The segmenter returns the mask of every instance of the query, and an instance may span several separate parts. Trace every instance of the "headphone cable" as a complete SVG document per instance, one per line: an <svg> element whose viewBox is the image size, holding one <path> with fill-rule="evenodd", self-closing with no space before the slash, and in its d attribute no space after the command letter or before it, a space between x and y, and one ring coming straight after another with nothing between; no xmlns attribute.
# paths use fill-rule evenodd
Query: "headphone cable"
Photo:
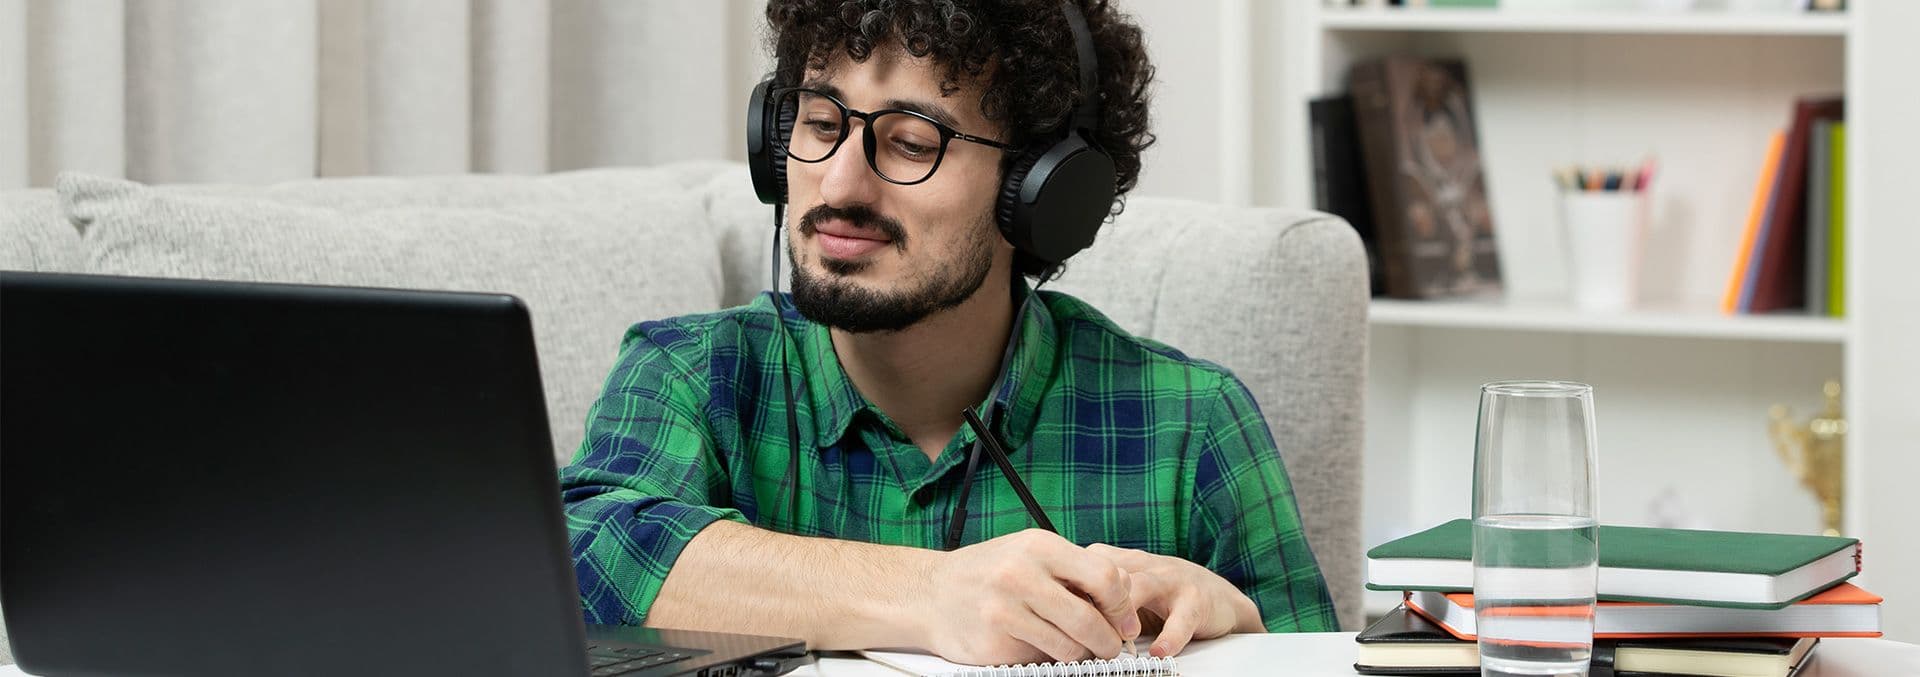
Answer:
<svg viewBox="0 0 1920 677"><path fill-rule="evenodd" d="M1004 409L991 399L984 406L990 423L984 425L971 408L963 410L963 416L975 431L976 438L970 449L966 470L952 507L942 549L949 551L957 549L963 537L969 511L967 507L971 486L984 448L990 444L994 462L1000 467L1036 523L1052 532L1054 527L1014 469L992 426L1003 420ZM996 378L995 394L1009 386L1010 366L1027 314L1028 306L1039 293L1041 287L1052 280L1059 273L1059 265L1054 265L1043 271L1035 285L1022 300L1012 324Z"/></svg>
<svg viewBox="0 0 1920 677"><path fill-rule="evenodd" d="M787 479L790 533L798 535L800 531L799 510L799 473L801 441L798 430L796 409L798 405L793 385L792 372L796 362L789 353L790 335L786 330L785 318L780 301L781 244L784 227L785 204L774 204L774 230L771 260L770 297L775 312L774 319L779 342L782 378L786 396L784 406L789 442L789 461Z"/></svg>

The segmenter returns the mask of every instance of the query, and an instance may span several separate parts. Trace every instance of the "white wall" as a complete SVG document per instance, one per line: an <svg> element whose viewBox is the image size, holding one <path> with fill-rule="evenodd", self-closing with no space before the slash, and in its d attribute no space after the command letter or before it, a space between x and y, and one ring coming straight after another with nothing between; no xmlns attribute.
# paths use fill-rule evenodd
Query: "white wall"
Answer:
<svg viewBox="0 0 1920 677"><path fill-rule="evenodd" d="M0 0L0 186L26 185L28 174L28 136L27 25L24 0Z"/></svg>
<svg viewBox="0 0 1920 677"><path fill-rule="evenodd" d="M1305 112L1289 106L1288 88L1298 83L1285 56L1298 47L1278 39L1283 22L1297 20L1304 0L1116 0L1116 5L1136 18L1147 38L1149 54L1157 70L1151 114L1158 142L1144 153L1141 178L1134 194L1244 205L1307 207L1305 191L1291 192L1289 157L1279 149L1305 142Z"/></svg>
<svg viewBox="0 0 1920 677"><path fill-rule="evenodd" d="M1223 10L1232 0L1194 0L1187 2L1168 2L1164 0L1126 0L1118 5L1136 17L1148 39L1148 53L1156 68L1156 82L1153 88L1152 128L1158 142L1144 153L1140 181L1133 194L1220 201L1224 197L1221 159L1228 152L1229 140L1244 134L1244 130L1223 128L1220 111L1228 89L1244 90L1244 83L1226 83L1221 67L1221 48L1230 42L1221 38Z"/></svg>

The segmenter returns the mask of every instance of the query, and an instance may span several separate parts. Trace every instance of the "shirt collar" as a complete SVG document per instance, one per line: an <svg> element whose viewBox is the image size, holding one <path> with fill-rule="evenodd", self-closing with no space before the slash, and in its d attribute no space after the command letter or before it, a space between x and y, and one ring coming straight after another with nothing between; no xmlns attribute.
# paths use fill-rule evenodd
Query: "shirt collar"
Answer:
<svg viewBox="0 0 1920 677"><path fill-rule="evenodd" d="M1030 437L1037 419L1038 409L1054 374L1058 343L1046 294L1031 291L1023 277L1016 282L1016 303L1030 299L1024 304L1014 351L1004 375L991 391L988 424L996 427L1010 453L1017 454ZM828 328L801 316L787 297L780 314L796 338L793 343L801 357L797 375L804 380L811 411L807 418L817 447L828 447L844 438L858 413L869 409L878 420L884 418L875 406L857 391L837 358ZM975 437L969 426L961 425L962 443L970 445Z"/></svg>

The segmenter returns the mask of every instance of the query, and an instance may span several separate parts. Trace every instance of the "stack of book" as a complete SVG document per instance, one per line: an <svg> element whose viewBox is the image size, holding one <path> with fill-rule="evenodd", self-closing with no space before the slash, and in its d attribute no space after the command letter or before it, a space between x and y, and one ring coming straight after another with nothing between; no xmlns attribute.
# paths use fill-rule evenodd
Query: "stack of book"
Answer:
<svg viewBox="0 0 1920 677"><path fill-rule="evenodd" d="M1880 598L1846 581L1861 571L1861 549L1857 538L1604 526L1599 529L1598 603L1593 620L1593 665L1610 667L1615 675L1789 676L1803 666L1821 637L1880 637ZM1402 591L1404 603L1360 634L1356 671L1376 675L1479 675L1473 596L1472 533L1469 520L1459 519L1376 547L1368 552L1368 589ZM1556 641L1571 633L1584 636L1586 619L1560 618L1532 625L1538 641Z"/></svg>

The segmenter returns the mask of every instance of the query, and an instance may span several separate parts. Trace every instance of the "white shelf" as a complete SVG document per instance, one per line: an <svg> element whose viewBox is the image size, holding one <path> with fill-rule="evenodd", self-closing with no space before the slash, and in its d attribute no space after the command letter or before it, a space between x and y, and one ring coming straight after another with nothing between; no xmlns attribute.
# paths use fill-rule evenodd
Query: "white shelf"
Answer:
<svg viewBox="0 0 1920 677"><path fill-rule="evenodd" d="M1844 344L1848 333L1843 319L1788 315L1726 316L1707 309L1655 308L1606 313L1582 311L1564 304L1487 301L1410 301L1375 299L1370 303L1370 322L1376 325L1512 331L1535 331L1565 333Z"/></svg>
<svg viewBox="0 0 1920 677"><path fill-rule="evenodd" d="M1848 29L1847 16L1842 13L1831 14L1736 12L1572 11L1475 9L1382 9L1324 10L1320 15L1323 29L1342 31L1416 31L1637 34L1844 36Z"/></svg>

